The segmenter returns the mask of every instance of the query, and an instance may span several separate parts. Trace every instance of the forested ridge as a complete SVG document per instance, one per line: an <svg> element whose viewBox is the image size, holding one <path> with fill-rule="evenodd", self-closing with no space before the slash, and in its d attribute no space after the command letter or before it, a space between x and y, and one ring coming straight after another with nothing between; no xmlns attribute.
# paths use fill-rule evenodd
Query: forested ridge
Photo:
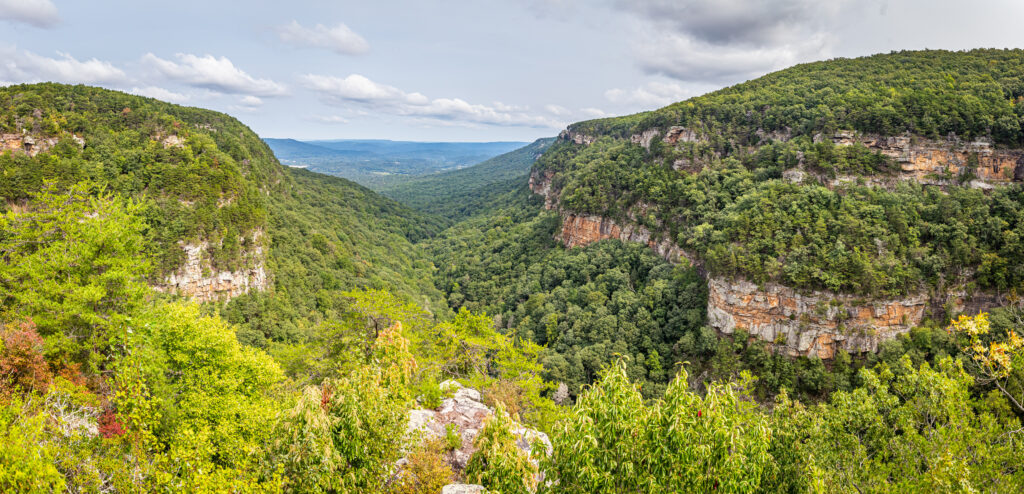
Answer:
<svg viewBox="0 0 1024 494"><path fill-rule="evenodd" d="M949 289L957 284L1001 292L1017 289L1024 280L1020 191L1016 186L989 191L967 187L970 163L945 189L897 179L887 188L869 182L900 170L892 158L859 144L840 146L829 140L837 131L928 139L988 140L998 147L1022 148L1020 127L1024 119L1024 50L975 50L966 52L918 51L804 64L647 113L575 124L568 129L595 140L590 146L562 140L540 159L537 169L554 175L552 181L564 209L624 220L641 205L645 213L636 221L699 256L713 273L758 282L775 281L796 288L839 291L882 297ZM784 170L798 170L848 180L796 183L783 177ZM672 125L692 131L696 137L670 144L661 139ZM629 137L651 129L661 130L646 149Z"/></svg>
<svg viewBox="0 0 1024 494"><path fill-rule="evenodd" d="M1024 310L1016 296L1021 195L1016 184L988 190L906 184L890 189L857 184L835 188L780 180L798 152L825 174L891 175L893 164L866 150L812 142L812 133L842 129L895 134L942 114L961 114L964 125L936 119L934 131L986 136L1002 146L1016 145L1005 116L1016 116L1014 51L916 52L804 65L648 114L572 125L572 130L601 136L589 146L544 140L482 164L393 189L394 201L346 180L282 167L253 133L232 117L96 88L45 84L0 88L2 132L56 141L34 156L20 150L0 152L0 324L0 490L28 492L439 492L446 483L478 483L491 492L1020 492L1024 382ZM833 360L787 356L747 334L720 335L707 326L707 285L695 267L663 261L645 245L606 240L572 250L555 243L560 217L527 187L528 169L542 150L534 171L551 171L563 208L623 219L638 200L654 205L640 222L702 256L713 272L856 293L901 294L924 285L938 291L955 267L971 267L978 287L1005 292L1007 306L976 315L939 314L867 355L838 352ZM181 240L210 239L218 264L251 247L227 240L255 228L264 231L269 289L202 305L149 287L175 266ZM469 438L476 451L461 464L454 457L464 430L448 428L438 440L409 432L409 411L451 404L450 378L479 391L491 415ZM630 135L654 126L692 125L695 114L719 141L679 149L630 143ZM894 116L883 129L852 109L868 99L910 110L924 93L936 97L921 114ZM521 426L546 433L552 448L522 446ZM757 131L788 127L796 139L753 143ZM912 74L889 100L875 98L899 70ZM702 166L673 170L674 153L687 153ZM743 104L764 108L763 97L777 100L757 118ZM791 115L804 99L814 111ZM839 117L818 122L826 109Z"/></svg>

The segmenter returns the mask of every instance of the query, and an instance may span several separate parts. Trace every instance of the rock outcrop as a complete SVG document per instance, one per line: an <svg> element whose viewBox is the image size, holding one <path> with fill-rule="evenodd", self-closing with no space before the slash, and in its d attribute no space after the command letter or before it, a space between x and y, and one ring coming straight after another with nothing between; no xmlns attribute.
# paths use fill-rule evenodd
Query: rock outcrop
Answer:
<svg viewBox="0 0 1024 494"><path fill-rule="evenodd" d="M589 145L596 141L596 137L568 130L564 130L559 135L559 139L570 141L579 145Z"/></svg>
<svg viewBox="0 0 1024 494"><path fill-rule="evenodd" d="M932 140L914 136L884 136L860 133L846 130L829 135L817 134L812 138L816 142L830 141L837 146L862 145L895 161L900 167L895 179L910 180L929 185L951 185L965 183L974 188L990 188L994 184L1024 181L1024 150L996 148L986 140L965 141L953 136L945 140ZM695 130L680 126L668 127L662 140L669 145L692 142L699 142L703 139ZM655 138L661 134L659 129L653 128L631 136L630 141L647 149ZM788 141L792 137L789 129L767 132L759 128L756 133L761 140ZM560 136L565 140L588 145L597 138L567 131ZM870 185L883 186L891 182L878 177L865 177ZM684 160L673 162L673 168L679 170L688 168L693 165ZM845 182L841 180L826 180L826 185L835 186ZM791 171L785 178L792 180L795 176Z"/></svg>
<svg viewBox="0 0 1024 494"><path fill-rule="evenodd" d="M482 485L474 484L450 484L443 487L441 494L481 494L487 491L485 489Z"/></svg>
<svg viewBox="0 0 1024 494"><path fill-rule="evenodd" d="M244 251L243 268L232 271L216 271L212 269L208 253L209 245L205 240L198 243L182 244L186 257L184 264L165 278L162 283L158 283L153 287L159 290L189 297L198 302L204 302L229 299L251 291L265 291L268 286L268 278L266 273L264 249L261 244L263 234L262 230L255 230L246 243L249 247Z"/></svg>
<svg viewBox="0 0 1024 494"><path fill-rule="evenodd" d="M21 134L11 133L0 134L0 153L8 152L17 153L23 153L33 157L52 148L59 142L59 138L52 136L48 137L26 133ZM80 147L84 147L85 141L79 136L71 135L71 139Z"/></svg>
<svg viewBox="0 0 1024 494"><path fill-rule="evenodd" d="M924 293L889 299L874 299L826 291L801 291L775 283L760 286L742 279L707 276L709 295L707 311L709 325L721 333L732 334L742 330L781 352L793 356L814 356L830 360L839 349L852 353L875 352L881 342L892 339L919 324L925 316L950 306L959 311L974 313L1000 305L998 296L989 294L970 295L963 291L948 291L941 297L930 297ZM662 238L645 227L631 223L623 224L597 215L583 215L561 210L562 225L555 238L568 247L584 246L605 239L614 239L645 244L666 260L674 263L686 261L700 268L700 260L693 254L682 249L669 238ZM552 174L535 171L531 175L530 185L533 192L544 195L547 209L558 209L558 191L553 189L551 183Z"/></svg>
<svg viewBox="0 0 1024 494"><path fill-rule="evenodd" d="M451 398L444 399L437 409L420 409L410 411L407 431L411 434L422 434L426 437L445 438L449 427L454 427L460 436L461 445L449 453L446 458L455 473L459 475L465 468L475 450L473 441L482 428L485 420L495 412L481 402L481 394L476 390L463 387L455 381L446 381L440 384L442 390L455 392ZM543 444L550 455L552 445L546 434L520 425L512 431L517 440L518 447L529 456L535 443ZM399 468L405 464L404 458L398 462Z"/></svg>

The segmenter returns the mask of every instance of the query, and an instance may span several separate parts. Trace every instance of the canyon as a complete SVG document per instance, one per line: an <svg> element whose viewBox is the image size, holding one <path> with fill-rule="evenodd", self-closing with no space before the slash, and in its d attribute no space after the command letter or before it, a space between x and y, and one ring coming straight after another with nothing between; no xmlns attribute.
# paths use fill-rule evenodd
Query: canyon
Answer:
<svg viewBox="0 0 1024 494"><path fill-rule="evenodd" d="M530 190L544 198L545 209L558 211L561 217L561 226L555 239L568 248L584 246L606 239L645 244L668 262L693 264L708 282L707 320L709 325L721 334L744 333L763 342L771 349L792 356L812 356L830 360L841 350L853 354L878 351L879 344L909 331L929 316L938 316L948 310L973 314L1002 304L999 296L987 293L970 293L962 287L943 291L941 295L914 293L899 298L879 299L821 290L799 290L776 283L756 284L741 278L730 278L707 273L697 255L681 248L666 235L630 221L622 222L597 215L588 215L562 209L559 203L559 192L553 185L554 172L533 169L529 181ZM924 172L939 166L963 166L943 161L955 158L967 161L963 150L916 147L907 148L910 140L885 140L888 151L901 153L907 176L924 180L931 178ZM997 151L975 144L978 154L980 177L994 181L1014 181L1021 160L1019 151ZM674 129L669 134L672 138L693 139L695 133ZM651 132L634 137L634 142L641 145L653 138ZM574 142L585 142L592 139L564 134L562 138ZM643 214L644 204L633 206Z"/></svg>

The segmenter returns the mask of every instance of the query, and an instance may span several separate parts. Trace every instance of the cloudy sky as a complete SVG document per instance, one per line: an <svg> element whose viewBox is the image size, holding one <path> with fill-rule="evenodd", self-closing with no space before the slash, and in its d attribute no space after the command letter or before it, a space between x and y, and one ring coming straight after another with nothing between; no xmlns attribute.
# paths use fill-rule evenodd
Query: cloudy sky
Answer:
<svg viewBox="0 0 1024 494"><path fill-rule="evenodd" d="M969 3L937 0L411 0L403 2L383 0L198 1L144 2L136 0L0 0L0 84L51 81L97 85L231 113L265 137L326 138L377 138L450 141L525 140L552 135L572 121L652 109L800 62L840 56L851 57L902 49L997 47L1024 47L1024 1L975 0Z"/></svg>

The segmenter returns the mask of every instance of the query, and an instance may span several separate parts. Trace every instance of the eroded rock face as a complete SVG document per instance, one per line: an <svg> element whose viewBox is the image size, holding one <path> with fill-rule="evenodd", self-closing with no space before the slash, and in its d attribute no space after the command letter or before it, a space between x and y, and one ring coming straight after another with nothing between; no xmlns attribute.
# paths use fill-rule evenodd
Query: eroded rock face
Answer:
<svg viewBox="0 0 1024 494"><path fill-rule="evenodd" d="M596 141L596 137L580 133L567 130L563 130L559 135L559 139L570 141L579 145L589 145Z"/></svg>
<svg viewBox="0 0 1024 494"><path fill-rule="evenodd" d="M529 179L529 186L531 191L544 197L545 201L545 209L552 210L556 205L557 195L553 192L551 183L554 173L550 171L541 172L535 169L531 171Z"/></svg>
<svg viewBox="0 0 1024 494"><path fill-rule="evenodd" d="M442 488L441 494L481 494L485 492L485 488L481 485L475 484L449 484Z"/></svg>
<svg viewBox="0 0 1024 494"><path fill-rule="evenodd" d="M631 136L631 141L633 144L637 144L641 145L644 149L649 149L651 143L661 132L657 129L649 129L640 134L635 135Z"/></svg>
<svg viewBox="0 0 1024 494"><path fill-rule="evenodd" d="M711 277L709 281L708 324L723 333L731 334L741 329L793 356L816 356L823 359L833 358L836 350L843 349L851 353L875 351L879 343L893 338L921 322L929 305L928 298L924 294L895 299L868 301L856 296L820 291L803 293L782 285L770 283L760 287L748 281Z"/></svg>
<svg viewBox="0 0 1024 494"><path fill-rule="evenodd" d="M606 239L618 239L624 242L636 242L646 244L660 256L670 262L676 263L685 258L691 263L696 259L667 238L658 240L646 227L629 224L622 226L610 219L592 215L577 215L573 213L563 212L562 217L562 226L556 238L569 248L588 245L591 243Z"/></svg>
<svg viewBox="0 0 1024 494"><path fill-rule="evenodd" d="M709 295L707 311L709 325L725 335L741 330L790 356L816 356L823 359L831 359L839 349L852 353L874 352L881 342L892 339L919 324L930 311L942 310L947 304L959 312L974 314L1001 305L999 297L992 294L969 295L961 290L948 290L939 298L922 293L891 299L869 299L865 297L822 291L800 291L773 282L760 286L741 279L732 280L722 277L708 276ZM568 248L583 246L605 239L615 239L646 244L660 256L670 262L677 263L684 259L699 267L701 262L695 255L682 249L668 238L659 239L648 228L630 223L626 225L597 215L582 215L562 210L562 225L555 237ZM536 180L531 180L531 189L544 195L550 209L557 209L557 191L551 190L550 175L537 175Z"/></svg>
<svg viewBox="0 0 1024 494"><path fill-rule="evenodd" d="M198 302L229 299L251 291L265 291L268 286L268 278L266 272L264 250L260 242L264 232L257 230L251 234L251 248L244 253L244 267L236 271L211 271L208 252L209 244L205 241L195 244L185 244L181 246L186 251L186 260L180 268L166 277L164 281L154 286L157 290L174 293L189 297Z"/></svg>
<svg viewBox="0 0 1024 494"><path fill-rule="evenodd" d="M685 127L679 126L672 126L667 131L663 141L673 145L679 142L696 142L700 140L696 132Z"/></svg>

